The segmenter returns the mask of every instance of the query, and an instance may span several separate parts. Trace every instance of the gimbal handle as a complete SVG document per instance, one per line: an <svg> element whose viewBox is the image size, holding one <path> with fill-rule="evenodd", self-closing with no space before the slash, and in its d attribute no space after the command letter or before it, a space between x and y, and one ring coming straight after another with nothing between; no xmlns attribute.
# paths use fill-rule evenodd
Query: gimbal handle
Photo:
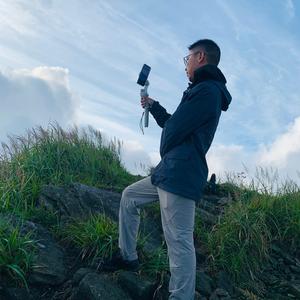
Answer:
<svg viewBox="0 0 300 300"><path fill-rule="evenodd" d="M145 107L144 114L145 119L144 120L144 126L147 127L148 127L149 121L149 104L147 103ZM148 97L149 95L147 91L148 87L150 84L148 80L147 79L144 86L145 87L141 89L140 94L141 97Z"/></svg>

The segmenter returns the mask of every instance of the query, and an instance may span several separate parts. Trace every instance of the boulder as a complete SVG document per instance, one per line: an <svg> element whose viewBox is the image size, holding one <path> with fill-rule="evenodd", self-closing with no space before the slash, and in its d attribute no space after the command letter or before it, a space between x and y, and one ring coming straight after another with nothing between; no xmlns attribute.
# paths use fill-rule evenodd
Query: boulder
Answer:
<svg viewBox="0 0 300 300"><path fill-rule="evenodd" d="M112 283L110 279L106 278L104 275L93 272L94 273L89 273L83 277L79 284L78 288L74 289L70 300L113 300L111 299L118 300L131 300L131 298L120 288L117 285Z"/></svg>
<svg viewBox="0 0 300 300"><path fill-rule="evenodd" d="M122 288L127 291L132 298L132 299L139 300L141 299L146 300L152 300L154 291L156 286L156 283L146 278L141 277L141 276L136 273L127 271L124 271L119 274L118 280Z"/></svg>
<svg viewBox="0 0 300 300"><path fill-rule="evenodd" d="M37 202L39 206L42 206L47 209L57 212L61 220L63 221L69 218L84 218L92 214L99 213L103 213L115 222L118 222L119 209L121 197L121 194L114 192L89 186L79 183L73 183L66 186L60 187L52 185L45 185L42 187L40 195ZM143 235L148 237L144 246L146 251L153 251L162 244L160 219L146 218L141 218L140 226L140 230Z"/></svg>
<svg viewBox="0 0 300 300"><path fill-rule="evenodd" d="M38 241L37 246L37 254L34 261L34 267L32 271L29 275L28 280L31 284L37 284L52 285L52 286L61 284L66 278L67 271L64 259L65 259L65 254L63 248L58 245L54 239L49 231L42 226L38 224L31 222L25 222L23 228L24 232L30 231L34 233L34 239Z"/></svg>
<svg viewBox="0 0 300 300"><path fill-rule="evenodd" d="M45 185L42 187L40 195L37 202L39 205L54 211L58 211L58 214L62 217L70 217L74 218L87 216L93 213L104 213L116 222L118 218L119 205L121 196L119 193L96 188L79 183L72 183L69 185L61 187L50 185Z"/></svg>

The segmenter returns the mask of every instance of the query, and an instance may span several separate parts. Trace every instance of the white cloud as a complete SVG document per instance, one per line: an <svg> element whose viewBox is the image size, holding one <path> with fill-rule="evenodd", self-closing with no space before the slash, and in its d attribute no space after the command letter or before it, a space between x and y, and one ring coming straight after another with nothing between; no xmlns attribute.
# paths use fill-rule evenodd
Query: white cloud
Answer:
<svg viewBox="0 0 300 300"><path fill-rule="evenodd" d="M241 145L232 145L212 144L212 145L207 154L207 162L209 170L209 178L212 173L216 174L218 178L224 178L226 172L240 172L244 170L243 164L248 164L249 160L249 154L246 153L246 149Z"/></svg>
<svg viewBox="0 0 300 300"><path fill-rule="evenodd" d="M257 154L257 161L260 165L265 166L273 166L277 168L282 172L289 174L294 177L300 170L300 117L297 117L292 124L290 124L286 132L278 136L271 145L264 146L263 144Z"/></svg>
<svg viewBox="0 0 300 300"><path fill-rule="evenodd" d="M146 152L144 148L138 141L132 140L126 140L123 142L123 146L121 149L121 160L124 164L127 170L133 174L140 174L145 175L148 173L148 169L151 164L151 160L149 156Z"/></svg>
<svg viewBox="0 0 300 300"><path fill-rule="evenodd" d="M161 157L159 152L150 152L149 155L151 160L152 166L155 166L159 163L161 159Z"/></svg>
<svg viewBox="0 0 300 300"><path fill-rule="evenodd" d="M261 168L268 170L274 169L278 171L279 180L284 182L286 179L291 180L300 185L300 117L297 117L292 124L290 124L285 132L277 136L273 142L269 144L261 144L255 151L250 151L241 145L228 145L212 144L212 145L207 155L207 160L210 174L214 173L223 180L226 179L226 173L237 173L246 172L248 177L246 181L248 182L255 177L256 169Z"/></svg>
<svg viewBox="0 0 300 300"><path fill-rule="evenodd" d="M22 69L0 72L0 95L2 104L0 114L0 140L6 142L8 134L14 134L19 135L25 133L26 129L39 125L47 127L50 122L57 121L63 128L72 124L75 118L75 112L78 101L71 92L68 83L68 70L56 67L38 67L31 70L27 69Z"/></svg>

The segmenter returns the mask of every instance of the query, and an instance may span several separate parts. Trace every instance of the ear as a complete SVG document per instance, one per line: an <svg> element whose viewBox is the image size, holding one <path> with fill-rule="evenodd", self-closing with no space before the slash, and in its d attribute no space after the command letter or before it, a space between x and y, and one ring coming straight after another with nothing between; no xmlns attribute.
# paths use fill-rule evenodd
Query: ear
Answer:
<svg viewBox="0 0 300 300"><path fill-rule="evenodd" d="M203 51L202 50L199 54L199 63L200 63L204 62L205 58L205 52Z"/></svg>

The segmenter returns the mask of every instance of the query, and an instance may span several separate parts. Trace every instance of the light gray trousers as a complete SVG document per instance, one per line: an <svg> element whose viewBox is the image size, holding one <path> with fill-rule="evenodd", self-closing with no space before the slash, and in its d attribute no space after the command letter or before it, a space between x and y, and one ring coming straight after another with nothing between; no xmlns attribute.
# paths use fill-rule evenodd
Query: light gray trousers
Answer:
<svg viewBox="0 0 300 300"><path fill-rule="evenodd" d="M123 190L120 204L119 217L119 248L124 259L129 260L134 260L138 258L136 248L138 230L140 222L140 208L144 205L156 201L160 201L160 206L162 226L168 250L169 262L171 276L169 284L170 299L175 300L194 300L195 288L196 266L196 258L193 237L195 209L195 201L190 199L179 196L161 189L151 184L151 176L149 176L139 181L134 183Z"/></svg>

